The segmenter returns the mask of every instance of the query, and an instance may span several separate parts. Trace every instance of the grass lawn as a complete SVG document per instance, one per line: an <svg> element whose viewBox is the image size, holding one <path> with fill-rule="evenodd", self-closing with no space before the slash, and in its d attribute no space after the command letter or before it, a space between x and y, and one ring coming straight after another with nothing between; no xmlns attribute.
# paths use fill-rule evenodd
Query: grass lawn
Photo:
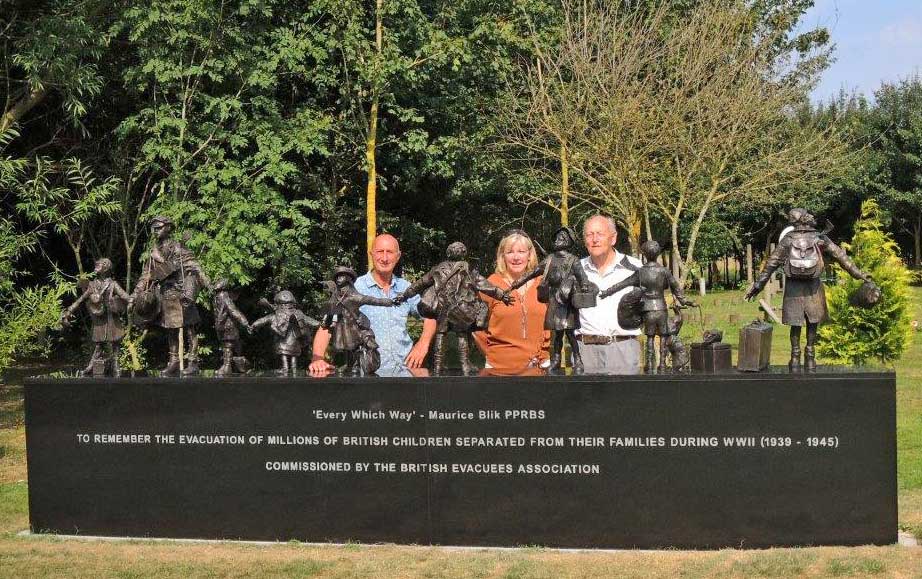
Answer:
<svg viewBox="0 0 922 579"><path fill-rule="evenodd" d="M69 541L52 537L24 538L16 534L28 527L25 443L21 386L0 384L0 577L250 577L267 576L341 578L407 577L536 578L581 577L910 577L922 579L922 548L887 547L775 549L758 551L727 550L707 552L670 551L568 552L530 548L508 550L418 548L395 546L310 546L294 543L270 545L154 542L150 541ZM901 528L922 538L922 333L897 365L899 518ZM740 301L741 292L713 294L699 299L708 320L704 325L723 328L728 343L736 344L739 327L758 316L756 305ZM783 364L788 354L787 328L775 327L772 361ZM692 312L682 332L687 344L700 336L702 326L696 312ZM914 319L922 320L922 288L913 288Z"/></svg>

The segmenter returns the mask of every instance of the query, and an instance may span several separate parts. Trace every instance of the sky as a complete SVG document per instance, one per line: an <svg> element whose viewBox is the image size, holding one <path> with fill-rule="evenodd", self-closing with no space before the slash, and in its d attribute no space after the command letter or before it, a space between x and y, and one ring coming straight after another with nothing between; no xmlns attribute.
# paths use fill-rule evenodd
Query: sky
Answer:
<svg viewBox="0 0 922 579"><path fill-rule="evenodd" d="M826 101L844 87L849 92L855 91L871 98L882 81L893 82L917 73L922 75L922 0L816 0L815 5L805 15L801 23L803 29L825 26L829 29L835 48L835 62L824 73L812 96L813 102Z"/></svg>

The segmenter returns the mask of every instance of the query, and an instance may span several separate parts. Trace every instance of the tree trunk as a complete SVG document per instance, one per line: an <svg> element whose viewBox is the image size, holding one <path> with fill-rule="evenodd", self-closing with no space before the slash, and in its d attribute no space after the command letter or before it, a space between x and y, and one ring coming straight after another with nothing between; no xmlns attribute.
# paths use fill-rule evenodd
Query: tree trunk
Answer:
<svg viewBox="0 0 922 579"><path fill-rule="evenodd" d="M681 278L680 264L681 260L678 242L678 220L671 220L671 240L672 244L671 255L671 267L673 275L676 279ZM681 279L679 283L679 287L684 287L685 279Z"/></svg>
<svg viewBox="0 0 922 579"><path fill-rule="evenodd" d="M653 240L652 227L650 219L648 203L644 202L643 205L643 210L645 227L646 239L649 240Z"/></svg>
<svg viewBox="0 0 922 579"><path fill-rule="evenodd" d="M569 190L569 171L568 154L566 142L562 141L560 147L561 177L561 197L560 210L561 226L569 226L569 208L568 204Z"/></svg>
<svg viewBox="0 0 922 579"><path fill-rule="evenodd" d="M628 217L628 224L629 228L628 232L631 255L638 256L640 253L640 243L641 233L643 226L643 216L638 211L633 211Z"/></svg>
<svg viewBox="0 0 922 579"><path fill-rule="evenodd" d="M366 245L368 268L372 268L372 247L376 234L376 194L377 190L376 159L376 148L379 105L378 79L373 80L372 97L369 114L369 122L366 143L367 184L366 197ZM383 0L376 0L376 62L380 64L383 46L383 26L382 22Z"/></svg>
<svg viewBox="0 0 922 579"><path fill-rule="evenodd" d="M753 264L754 266L753 257L752 244L748 243L746 246L746 272L747 282L751 285L754 281Z"/></svg>
<svg viewBox="0 0 922 579"><path fill-rule="evenodd" d="M29 94L18 101L0 117L0 134L5 132L17 122L27 113L38 104L43 101L47 94L46 88L33 88Z"/></svg>
<svg viewBox="0 0 922 579"><path fill-rule="evenodd" d="M914 239L914 251L913 262L916 267L922 266L922 256L919 255L922 253L922 213L917 218L914 227L913 235Z"/></svg>

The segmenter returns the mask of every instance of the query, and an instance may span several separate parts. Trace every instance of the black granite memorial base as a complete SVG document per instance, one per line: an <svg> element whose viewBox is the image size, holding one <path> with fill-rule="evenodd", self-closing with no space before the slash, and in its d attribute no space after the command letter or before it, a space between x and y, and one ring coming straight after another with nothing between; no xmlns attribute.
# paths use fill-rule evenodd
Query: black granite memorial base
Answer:
<svg viewBox="0 0 922 579"><path fill-rule="evenodd" d="M888 544L897 540L895 378L892 373L822 370L812 375L787 373L636 376L341 378L29 379L25 389L31 531L35 532L119 536L516 546L694 548Z"/></svg>

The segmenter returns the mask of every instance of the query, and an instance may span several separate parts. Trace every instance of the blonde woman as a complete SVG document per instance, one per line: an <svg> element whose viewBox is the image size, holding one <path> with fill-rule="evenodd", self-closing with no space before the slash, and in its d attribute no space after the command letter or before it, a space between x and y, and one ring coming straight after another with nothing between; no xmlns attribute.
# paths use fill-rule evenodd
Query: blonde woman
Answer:
<svg viewBox="0 0 922 579"><path fill-rule="evenodd" d="M474 334L475 341L485 356L487 368L503 371L518 371L547 364L550 333L543 328L547 306L537 300L537 289L541 277L530 281L515 291L515 302L511 305L506 305L501 301L481 294L481 298L486 302L490 310L489 326L486 330ZM495 272L488 278L489 282L502 289L508 290L511 284L525 273L534 269L538 263L537 255L532 240L523 230L512 230L502 238L497 248Z"/></svg>

